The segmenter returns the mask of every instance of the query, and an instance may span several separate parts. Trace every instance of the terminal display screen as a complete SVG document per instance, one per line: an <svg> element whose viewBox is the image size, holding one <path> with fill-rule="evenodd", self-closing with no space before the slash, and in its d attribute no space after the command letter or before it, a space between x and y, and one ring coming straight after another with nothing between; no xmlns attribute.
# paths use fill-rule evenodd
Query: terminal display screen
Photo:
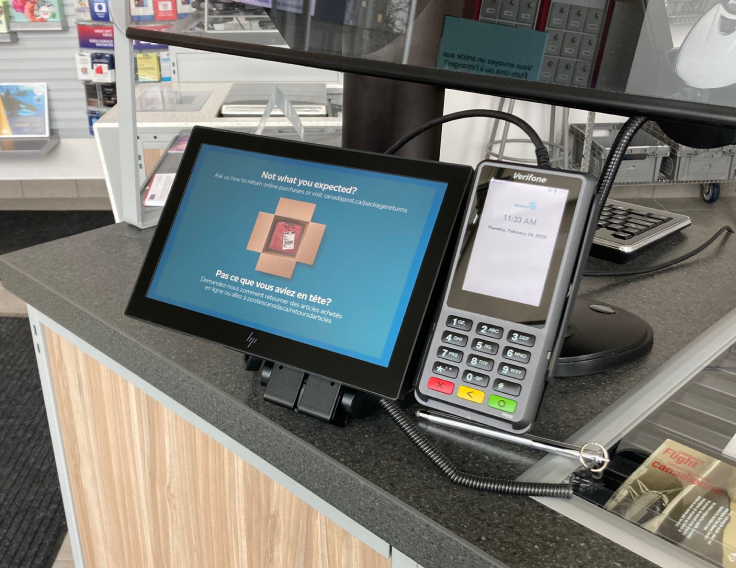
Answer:
<svg viewBox="0 0 736 568"><path fill-rule="evenodd" d="M478 227L462 289L471 292L538 307L541 301L568 195L567 189L531 185L495 179L490 182L490 186Z"/></svg>
<svg viewBox="0 0 736 568"><path fill-rule="evenodd" d="M284 157L202 143L146 295L155 300L384 367L388 366L448 185L443 182Z"/></svg>
<svg viewBox="0 0 736 568"><path fill-rule="evenodd" d="M546 321L580 191L580 184L567 181L556 184L560 177L548 173L544 179L538 178L538 183L507 177L493 177L476 189L468 221L447 301L451 307L532 326L543 326Z"/></svg>

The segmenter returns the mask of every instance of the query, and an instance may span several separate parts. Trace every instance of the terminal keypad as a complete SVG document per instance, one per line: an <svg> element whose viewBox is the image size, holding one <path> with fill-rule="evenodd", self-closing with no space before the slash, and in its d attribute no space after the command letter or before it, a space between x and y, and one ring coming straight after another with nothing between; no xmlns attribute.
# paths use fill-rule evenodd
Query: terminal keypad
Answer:
<svg viewBox="0 0 736 568"><path fill-rule="evenodd" d="M508 329L486 322L474 322L467 318L450 314L439 330L441 344L436 353L437 358L432 367L433 376L429 379L428 388L447 396L456 397L480 405L487 401L488 406L502 411L506 415L514 413L517 403L506 397L518 398L522 391L522 382L527 372L526 368L532 358L532 353L518 346L533 347L537 338L533 335L516 329ZM500 356L502 360L497 364L492 356ZM467 386L455 386L458 379ZM495 369L497 379L490 376Z"/></svg>

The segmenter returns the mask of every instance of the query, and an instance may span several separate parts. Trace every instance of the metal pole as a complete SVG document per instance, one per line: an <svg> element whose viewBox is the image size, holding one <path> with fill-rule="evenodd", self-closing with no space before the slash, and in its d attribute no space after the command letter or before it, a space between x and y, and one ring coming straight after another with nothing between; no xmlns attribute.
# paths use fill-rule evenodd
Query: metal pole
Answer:
<svg viewBox="0 0 736 568"><path fill-rule="evenodd" d="M509 121L505 121L504 126L503 132L499 147L498 158L499 161L502 161L505 151L510 125ZM512 98L509 102L508 114L513 114L514 109L516 100Z"/></svg>
<svg viewBox="0 0 736 568"><path fill-rule="evenodd" d="M118 99L117 106L119 129L120 167L120 182L122 193L122 220L137 225L141 223L141 208L136 113L135 81L133 41L125 37L125 31L131 22L130 5L127 0L113 0L110 5L114 26L114 48L116 64L116 83Z"/></svg>
<svg viewBox="0 0 736 568"><path fill-rule="evenodd" d="M402 64L408 64L409 54L411 46L414 24L414 19L416 11L416 0L411 0L408 16L407 24L407 28L405 36L405 41L402 59Z"/></svg>
<svg viewBox="0 0 736 568"><path fill-rule="evenodd" d="M498 119L494 119L492 128L491 132L489 145L486 152L486 159L492 156L491 155L495 141L498 129L499 121ZM497 109L498 111L502 111L505 104L506 99L502 97L499 101Z"/></svg>
<svg viewBox="0 0 736 568"><path fill-rule="evenodd" d="M581 171L585 172L589 172L590 161L592 149L592 141L595 124L595 112L588 112L588 115L586 124L581 167Z"/></svg>
<svg viewBox="0 0 736 568"><path fill-rule="evenodd" d="M551 106L550 109L549 137L549 141L552 155L551 161L553 165L556 165L559 158L559 148L556 142L556 118L557 106Z"/></svg>
<svg viewBox="0 0 736 568"><path fill-rule="evenodd" d="M569 126L569 109L565 108L563 113L562 120L562 129L563 151L563 169L568 170L569 168L569 153L568 148Z"/></svg>

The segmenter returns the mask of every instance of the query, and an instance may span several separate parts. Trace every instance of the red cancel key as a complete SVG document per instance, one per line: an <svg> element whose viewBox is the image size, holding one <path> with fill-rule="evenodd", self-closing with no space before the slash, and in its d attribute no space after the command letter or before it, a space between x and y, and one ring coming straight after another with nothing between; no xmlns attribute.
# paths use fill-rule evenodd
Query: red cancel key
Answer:
<svg viewBox="0 0 736 568"><path fill-rule="evenodd" d="M452 394L454 389L454 383L440 379L435 377L431 377L428 382L428 388L448 395Z"/></svg>

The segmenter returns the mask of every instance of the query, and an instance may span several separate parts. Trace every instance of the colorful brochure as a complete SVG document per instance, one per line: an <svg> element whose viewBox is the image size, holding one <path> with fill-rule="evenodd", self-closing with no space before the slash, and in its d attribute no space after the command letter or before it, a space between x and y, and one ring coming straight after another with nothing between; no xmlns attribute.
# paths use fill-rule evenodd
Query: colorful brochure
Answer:
<svg viewBox="0 0 736 568"><path fill-rule="evenodd" d="M0 0L0 33L9 33L9 22L10 14L8 5L6 0Z"/></svg>
<svg viewBox="0 0 736 568"><path fill-rule="evenodd" d="M159 174L155 174L152 179L144 199L144 206L164 206L176 175L175 173L161 173Z"/></svg>
<svg viewBox="0 0 736 568"><path fill-rule="evenodd" d="M91 53L92 75L92 81L99 83L110 83L115 82L115 60L113 54L105 53Z"/></svg>
<svg viewBox="0 0 736 568"><path fill-rule="evenodd" d="M75 57L77 76L78 79L84 81L91 81L93 76L91 56L89 53L76 53Z"/></svg>
<svg viewBox="0 0 736 568"><path fill-rule="evenodd" d="M177 20L177 12L175 0L153 0L154 8L155 20L164 21Z"/></svg>
<svg viewBox="0 0 736 568"><path fill-rule="evenodd" d="M154 20L154 9L153 4L154 0L130 0L131 19L135 21L147 21Z"/></svg>
<svg viewBox="0 0 736 568"><path fill-rule="evenodd" d="M736 467L671 440L666 440L627 480L606 504L606 508L696 555L725 568L736 568Z"/></svg>
<svg viewBox="0 0 736 568"><path fill-rule="evenodd" d="M109 8L107 0L92 0L91 5L91 17L93 21L110 21L110 17Z"/></svg>
<svg viewBox="0 0 736 568"><path fill-rule="evenodd" d="M138 78L139 82L159 82L161 77L158 54L156 53L140 53L136 55L136 59L138 72Z"/></svg>
<svg viewBox="0 0 736 568"><path fill-rule="evenodd" d="M0 84L0 138L29 137L49 137L49 124L47 94L47 88L46 83L29 83L25 84Z"/></svg>
<svg viewBox="0 0 736 568"><path fill-rule="evenodd" d="M176 0L176 5L178 17L180 19L184 18L194 11L192 4L192 0Z"/></svg>
<svg viewBox="0 0 736 568"><path fill-rule="evenodd" d="M62 0L12 0L12 6L14 11L13 16L14 21L19 22L60 22L63 18L63 7Z"/></svg>
<svg viewBox="0 0 736 568"><path fill-rule="evenodd" d="M90 2L89 0L75 0L75 12L77 21L91 21L92 17L91 15Z"/></svg>

